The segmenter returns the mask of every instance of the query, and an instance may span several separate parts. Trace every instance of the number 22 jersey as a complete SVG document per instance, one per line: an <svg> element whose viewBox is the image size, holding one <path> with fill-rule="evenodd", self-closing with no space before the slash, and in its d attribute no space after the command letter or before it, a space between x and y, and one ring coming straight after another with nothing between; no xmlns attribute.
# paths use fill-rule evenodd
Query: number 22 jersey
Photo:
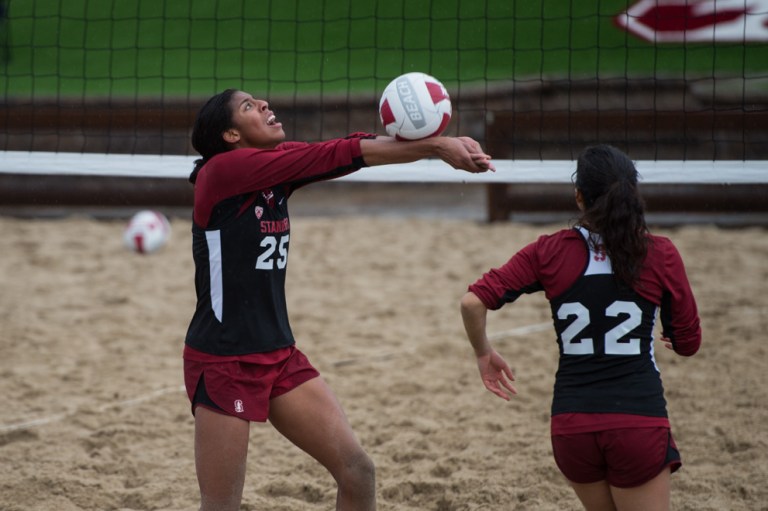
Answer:
<svg viewBox="0 0 768 511"><path fill-rule="evenodd" d="M664 336L671 338L676 354L690 356L699 349L701 333L696 304L678 251L668 238L649 235L648 254L636 283L631 289L617 284L609 259L596 235L583 228L574 228L543 236L516 254L501 268L491 270L469 288L490 309L494 310L517 299L521 294L543 291L550 303L560 356L552 404L553 432L570 433L599 429L610 422L616 428L639 424L669 426L660 374L654 358L653 331L658 310ZM569 421L574 415L577 427L569 429Z"/></svg>

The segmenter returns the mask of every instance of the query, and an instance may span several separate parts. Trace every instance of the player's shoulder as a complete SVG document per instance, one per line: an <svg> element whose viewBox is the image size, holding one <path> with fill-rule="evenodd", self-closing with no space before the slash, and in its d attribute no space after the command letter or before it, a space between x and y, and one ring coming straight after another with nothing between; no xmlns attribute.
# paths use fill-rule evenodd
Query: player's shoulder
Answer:
<svg viewBox="0 0 768 511"><path fill-rule="evenodd" d="M237 148L219 153L213 156L203 169L209 169L227 167L238 161L243 160L256 153L263 151L262 149L248 148Z"/></svg>
<svg viewBox="0 0 768 511"><path fill-rule="evenodd" d="M652 242L662 244L663 246L667 246L673 243L671 239L665 236L658 235L656 234L648 233L647 236Z"/></svg>
<svg viewBox="0 0 768 511"><path fill-rule="evenodd" d="M311 145L309 142L293 141L288 141L278 144L275 148L276 150L280 150L285 151L295 149L305 148Z"/></svg>
<svg viewBox="0 0 768 511"><path fill-rule="evenodd" d="M647 236L649 241L648 245L649 249L649 253L661 256L672 254L677 256L678 252L677 248L671 239L667 237L653 234L648 234Z"/></svg>
<svg viewBox="0 0 768 511"><path fill-rule="evenodd" d="M649 235L648 249L646 259L646 267L653 268L657 271L670 272L668 271L677 272L684 264L682 257L672 240L664 236Z"/></svg>
<svg viewBox="0 0 768 511"><path fill-rule="evenodd" d="M565 245L576 243L583 246L583 239L580 233L576 229L568 228L549 233L540 235L534 243L539 249L547 251L561 248Z"/></svg>
<svg viewBox="0 0 768 511"><path fill-rule="evenodd" d="M556 261L576 257L580 254L586 254L585 247L585 243L580 233L574 229L570 228L568 229L563 229L553 232L539 235L537 239L529 244L521 250L520 254L527 257L536 259L541 265L547 265L556 264Z"/></svg>

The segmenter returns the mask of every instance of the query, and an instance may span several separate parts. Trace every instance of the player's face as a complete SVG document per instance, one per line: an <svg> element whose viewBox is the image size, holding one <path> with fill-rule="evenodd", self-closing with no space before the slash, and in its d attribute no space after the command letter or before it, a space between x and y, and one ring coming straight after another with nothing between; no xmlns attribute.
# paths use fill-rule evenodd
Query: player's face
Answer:
<svg viewBox="0 0 768 511"><path fill-rule="evenodd" d="M264 148L273 148L286 139L281 123L277 122L275 115L269 108L269 104L265 101L256 99L246 92L239 91L234 93L230 103L233 111L233 129L228 131L224 138L233 137L228 141L237 147Z"/></svg>

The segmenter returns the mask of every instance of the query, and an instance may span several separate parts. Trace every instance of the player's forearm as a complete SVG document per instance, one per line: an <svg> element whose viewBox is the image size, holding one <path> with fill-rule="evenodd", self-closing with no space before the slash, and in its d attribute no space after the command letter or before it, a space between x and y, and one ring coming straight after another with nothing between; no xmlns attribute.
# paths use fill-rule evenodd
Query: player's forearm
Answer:
<svg viewBox="0 0 768 511"><path fill-rule="evenodd" d="M490 353L492 349L487 337L486 329L487 317L487 308L473 292L467 292L461 300L461 313L466 333L470 343L477 357Z"/></svg>
<svg viewBox="0 0 768 511"><path fill-rule="evenodd" d="M382 137L380 136L375 139L364 139L360 141L361 150L363 158L368 166L414 162L426 158L434 158L439 156L439 146L442 137L438 137L415 141L402 142L390 137Z"/></svg>

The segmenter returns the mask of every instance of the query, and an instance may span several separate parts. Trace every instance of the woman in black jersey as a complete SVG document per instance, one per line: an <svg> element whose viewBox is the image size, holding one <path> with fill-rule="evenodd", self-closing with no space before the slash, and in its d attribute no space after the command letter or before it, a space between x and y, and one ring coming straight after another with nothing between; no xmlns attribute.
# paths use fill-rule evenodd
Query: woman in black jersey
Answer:
<svg viewBox="0 0 768 511"><path fill-rule="evenodd" d="M670 508L670 474L682 465L671 433L660 375L654 359L653 333L657 312L662 326L661 342L681 356L692 356L700 347L701 333L696 304L679 254L669 239L649 234L644 217L644 207L637 188L637 172L631 160L618 149L603 145L587 148L579 158L575 175L576 201L582 213L577 225L540 238L515 254L504 266L489 271L471 286L461 301L461 310L468 338L475 352L482 381L487 389L507 401L515 391L513 374L507 362L493 349L486 335L487 311L497 309L525 294L543 290L550 303L560 356L551 411L551 433L554 459L587 510L662 511Z"/></svg>
<svg viewBox="0 0 768 511"><path fill-rule="evenodd" d="M192 133L192 145L201 154L189 179L195 184L193 219L193 251L197 305L186 336L184 354L185 382L195 418L195 458L203 511L239 510L243 492L250 421L269 422L283 435L326 467L338 484L336 509L362 511L375 509L375 480L373 463L358 442L334 393L295 345L286 310L285 280L291 236L287 202L293 191L303 185L345 175L367 166L410 162L425 158L440 158L455 168L477 173L494 169L477 142L465 137L440 137L407 143L363 133L321 143L284 142L285 133L267 103L239 90L228 90L211 98L199 111Z"/></svg>

